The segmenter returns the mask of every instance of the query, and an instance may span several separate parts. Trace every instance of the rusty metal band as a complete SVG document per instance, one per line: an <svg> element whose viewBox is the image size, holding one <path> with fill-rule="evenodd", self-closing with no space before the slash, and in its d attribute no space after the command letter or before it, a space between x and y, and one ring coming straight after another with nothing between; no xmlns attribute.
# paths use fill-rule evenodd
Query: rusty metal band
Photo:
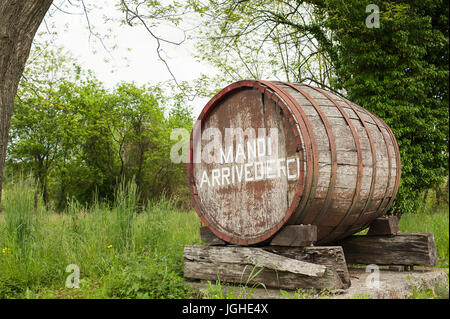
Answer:
<svg viewBox="0 0 450 319"><path fill-rule="evenodd" d="M380 216L383 212L384 210L383 208L385 203L388 198L388 194L390 186L391 186L392 168L392 156L390 151L388 139L375 116L370 112L367 112L376 124L379 130L383 137L383 139L385 143L387 153L388 161L388 179L385 192L383 198L378 206L375 218Z"/></svg>
<svg viewBox="0 0 450 319"><path fill-rule="evenodd" d="M377 119L370 111L366 111L366 114L369 115L376 125L382 136L385 143L388 160L388 179L384 195L378 206L376 213L374 217L375 218L379 217L384 211L383 207L385 202L387 201L389 197L388 194L391 183L391 178L392 162L391 153L389 147L389 143L385 133L383 131ZM364 229L369 226L372 221L369 221L362 225L361 224L361 229ZM347 234L350 235L350 232Z"/></svg>
<svg viewBox="0 0 450 319"><path fill-rule="evenodd" d="M289 105L286 105L287 112L286 110L285 112L285 116L286 114L289 118L289 122L294 125L298 125L300 128L300 124L298 124L298 122L294 117L293 113L289 107ZM266 95L278 98L277 94L274 93L274 91L267 89L266 86L262 86L257 89L260 91L263 97ZM303 146L301 144L300 131L299 133L296 129L295 133L300 135L298 136L300 142L298 146L297 144L297 151L302 159L303 162L304 160L306 155L305 154ZM300 165L300 181L303 182L305 172L304 165ZM299 197L296 201L297 202L299 201ZM306 136L307 139L310 136ZM303 186L302 184L299 185ZM300 130L302 129L301 127Z"/></svg>
<svg viewBox="0 0 450 319"><path fill-rule="evenodd" d="M298 120L299 115L296 111L295 106L290 104L290 96L285 94L278 86L271 82L260 80L254 80L260 86L259 91L275 100L284 104L287 111L283 112L288 116L290 123L295 126L297 124L300 129L300 133L295 130L295 134L299 134L298 139L299 139L298 148L303 161L306 159L307 163L307 180L305 184L305 188L309 194L312 176L311 170L314 169L311 167L312 163L310 148L311 148L310 133L304 123L304 122ZM302 192L298 192L296 197L293 202L293 206L295 205L294 212L297 208L300 199L300 194L303 194L304 190L302 187ZM304 177L304 168L301 164L300 173L300 183L303 183ZM305 144L306 155L303 151L303 148L301 143L302 137ZM285 219L286 223L293 219L290 213L286 216L290 218Z"/></svg>
<svg viewBox="0 0 450 319"><path fill-rule="evenodd" d="M294 113L296 110L300 116L305 124L306 127L311 140L312 158L313 169L312 178L312 182L309 194L308 196L303 198L303 201L299 205L294 215L291 219L290 224L297 224L301 223L311 204L314 199L318 181L318 172L319 168L317 146L314 131L310 123L306 114L296 99L293 97L284 89L278 84L279 89L290 99L294 106ZM275 84L277 83L282 85L286 84L283 82L271 82Z"/></svg>
<svg viewBox="0 0 450 319"><path fill-rule="evenodd" d="M355 189L352 200L351 204L346 213L339 223L333 229L330 233L318 242L319 244L333 237L340 229L351 214L359 197L360 190L362 178L362 152L360 142L355 128L349 117L340 105L323 89L308 85L306 86L310 87L326 96L337 108L340 112L349 126L356 146L358 160L357 179Z"/></svg>
<svg viewBox="0 0 450 319"><path fill-rule="evenodd" d="M291 218L290 223L298 223L303 216L305 212L309 207L314 196L318 178L318 157L315 136L311 126L306 115L296 99L295 99L281 87L273 82L263 81L259 80L258 82L265 84L282 97L288 104L293 106L292 111L296 117L299 125L303 122L304 128L301 127L301 131L305 136L305 130L309 138L309 147L306 146L307 154L309 149L309 156L307 164L309 164L306 184L304 190L306 191L294 214ZM307 138L304 138L306 145Z"/></svg>
<svg viewBox="0 0 450 319"><path fill-rule="evenodd" d="M401 174L401 165L399 148L395 137L392 131L388 125L381 119L375 115L374 115L383 125L387 130L391 138L395 154L396 160L396 178L393 191L391 197L391 198L384 210L385 211L387 211L391 205L397 194L399 186Z"/></svg>
<svg viewBox="0 0 450 319"><path fill-rule="evenodd" d="M193 130L190 137L190 145L188 153L188 161L186 170L187 174L189 188L191 192L191 197L193 205L204 225L209 227L212 232L218 237L227 242L231 242L240 245L248 245L255 244L268 239L272 236L288 221L295 210L303 190L302 186L303 180L301 174L296 193L289 211L281 221L267 232L254 238L244 239L230 236L219 231L206 217L199 203L198 195L195 183L193 162L194 152L193 148L194 130ZM245 88L256 88L278 104L290 121L295 122L294 116L286 103L278 98L278 97L256 81L252 80L244 80L229 85L214 96L207 104L199 115L198 120L203 123L207 114L214 108L217 103L229 93L235 90ZM306 139L309 137L303 131L300 133L297 126L294 125L294 133L301 148L302 143L301 134L304 134Z"/></svg>
<svg viewBox="0 0 450 319"><path fill-rule="evenodd" d="M317 215L312 223L316 224L322 219L326 212L331 202L332 196L334 191L337 175L337 154L335 141L331 126L326 116L321 108L313 98L303 89L296 85L288 83L284 83L304 96L311 104L319 115L320 118L325 128L329 142L330 146L331 154L331 172L329 185L324 203L321 209Z"/></svg>
<svg viewBox="0 0 450 319"><path fill-rule="evenodd" d="M351 102L344 98L342 98L347 105L353 110L361 122L364 128L369 140L371 150L372 162L372 170L371 183L369 192L368 197L365 203L363 208L357 218L353 223L355 226L363 216L366 211L369 204L373 199L373 195L375 187L377 173L376 166L377 163L376 158L376 149L371 135L368 127L356 107L353 106ZM350 225L347 229L348 232L353 226Z"/></svg>

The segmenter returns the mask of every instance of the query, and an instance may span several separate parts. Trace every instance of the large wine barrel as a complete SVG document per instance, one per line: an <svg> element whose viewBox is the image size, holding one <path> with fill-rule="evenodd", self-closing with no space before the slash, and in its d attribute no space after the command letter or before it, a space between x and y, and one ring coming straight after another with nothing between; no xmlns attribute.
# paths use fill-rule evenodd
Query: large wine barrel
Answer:
<svg viewBox="0 0 450 319"><path fill-rule="evenodd" d="M379 118L370 112L338 95L310 85L250 80L235 82L226 87L209 101L201 113L191 136L189 159L187 165L188 181L194 206L202 221L217 236L227 242L240 245L257 244L269 240L286 224L313 224L318 226L318 244L332 242L362 230L389 208L397 193L401 171L399 151L394 135L388 126Z"/></svg>

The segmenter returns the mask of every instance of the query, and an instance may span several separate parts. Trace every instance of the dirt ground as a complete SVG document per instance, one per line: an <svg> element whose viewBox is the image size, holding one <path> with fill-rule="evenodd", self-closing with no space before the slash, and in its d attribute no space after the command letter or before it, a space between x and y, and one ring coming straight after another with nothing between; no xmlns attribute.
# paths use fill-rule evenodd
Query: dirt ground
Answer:
<svg viewBox="0 0 450 319"><path fill-rule="evenodd" d="M330 295L326 295L325 298L340 299L368 298L373 299L404 299L413 293L413 287L419 287L434 288L436 285L445 286L448 292L448 276L444 269L434 268L418 268L413 270L405 271L392 270L387 267L380 267L379 272L379 276L369 270L367 273L365 267L348 268L351 280L351 288L335 291ZM278 299L295 298L295 292L289 292L290 296L281 293L279 289L273 289L255 288L249 299ZM203 290L209 286L204 282L190 282L189 284L198 289ZM225 295L227 293L226 289L233 289L232 295L240 292L234 287L223 287ZM313 294L301 296L304 298L316 298L319 296Z"/></svg>

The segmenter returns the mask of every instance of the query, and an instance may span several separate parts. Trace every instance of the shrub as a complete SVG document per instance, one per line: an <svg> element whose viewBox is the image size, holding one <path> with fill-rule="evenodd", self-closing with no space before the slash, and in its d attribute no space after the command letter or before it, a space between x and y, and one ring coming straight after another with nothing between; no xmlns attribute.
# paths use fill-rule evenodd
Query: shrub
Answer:
<svg viewBox="0 0 450 319"><path fill-rule="evenodd" d="M164 258L160 260L148 257L136 257L128 259L126 266L118 273L112 272L106 282L105 286L105 290L108 297L125 298L140 298L163 299L186 298L193 296L194 292L183 283L183 279L173 271Z"/></svg>

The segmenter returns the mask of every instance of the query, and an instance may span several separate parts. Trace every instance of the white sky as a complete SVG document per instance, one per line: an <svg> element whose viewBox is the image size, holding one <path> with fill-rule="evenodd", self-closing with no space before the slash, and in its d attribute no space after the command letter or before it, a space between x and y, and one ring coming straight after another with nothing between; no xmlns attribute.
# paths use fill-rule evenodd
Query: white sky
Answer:
<svg viewBox="0 0 450 319"><path fill-rule="evenodd" d="M105 86L111 88L122 81L129 82L134 81L137 85L148 84L154 85L171 79L170 74L164 64L158 58L156 52L157 42L142 26L131 27L127 25L121 25L116 21L104 22L103 16L120 19L123 15L116 7L112 6L112 0L96 0L95 4L103 7L99 9L93 9L89 14L91 26L101 34L110 34L111 38L104 41L107 47L117 45L117 49L109 51L105 50L100 42L93 36L89 39L86 17L81 14L75 15L67 14L51 8L45 20L49 29L57 31L57 35L50 38L54 46L62 46L71 53L84 68L93 70L99 80L103 82ZM187 41L180 46L164 44L165 58L178 81L192 81L203 73L210 75L216 71L210 66L197 62L193 56L194 51L192 44ZM158 35L175 42L183 39L183 33L167 25L155 29ZM209 99L197 98L189 103L193 110L195 119ZM72 12L81 13L81 9L67 7L63 9ZM48 31L46 26L43 22L38 33ZM49 38L48 32L44 37Z"/></svg>

